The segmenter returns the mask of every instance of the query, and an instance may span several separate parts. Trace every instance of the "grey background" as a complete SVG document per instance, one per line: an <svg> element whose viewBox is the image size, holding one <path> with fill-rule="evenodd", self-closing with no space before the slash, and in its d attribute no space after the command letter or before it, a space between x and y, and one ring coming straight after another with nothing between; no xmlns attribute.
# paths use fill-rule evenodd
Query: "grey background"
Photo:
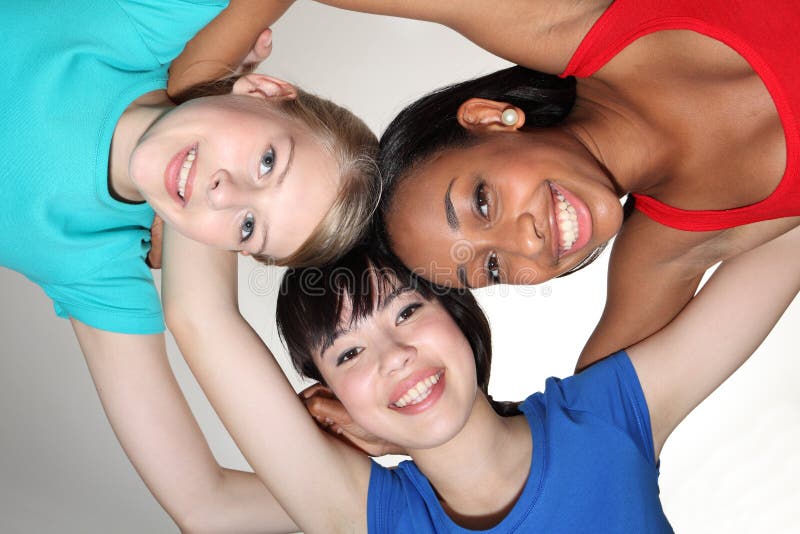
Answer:
<svg viewBox="0 0 800 534"><path fill-rule="evenodd" d="M55 317L51 304L39 288L18 274L0 268L0 337L0 532L116 533L177 532L176 527L153 499L128 462L107 423L68 322ZM800 457L796 445L800 432L800 394L796 388L799 304L795 304L752 360L691 415L671 437L662 455L661 489L665 510L677 532L796 532L800 527L800 513L795 509L800 496ZM274 28L274 54L261 70L295 82L350 107L379 132L403 104L439 85L494 70L506 65L445 28L420 22L352 14L301 0ZM606 257L580 274L539 287L486 289L478 294L492 321L495 345L492 392L497 399L519 399L542 387L546 376L570 374L578 352L600 314L604 297ZM284 354L275 337L273 319L275 288L280 272L243 259L239 267L243 311L276 352ZM219 461L226 466L246 468L246 464L207 404L170 339L170 360ZM756 281L741 291L758 291Z"/></svg>

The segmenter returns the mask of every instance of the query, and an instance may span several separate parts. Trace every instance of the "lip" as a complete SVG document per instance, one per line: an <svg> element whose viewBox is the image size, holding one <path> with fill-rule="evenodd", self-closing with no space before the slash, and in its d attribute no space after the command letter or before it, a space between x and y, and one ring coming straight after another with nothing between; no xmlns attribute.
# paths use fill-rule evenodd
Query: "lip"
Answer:
<svg viewBox="0 0 800 534"><path fill-rule="evenodd" d="M551 205L550 216L552 248L554 252L554 257L559 260L563 257L569 257L584 248L591 238L592 232L592 224L591 215L588 207L583 200L561 185L549 182L550 186L557 191L575 208L578 227L578 238L568 252L562 253L559 246L560 236L560 229L555 215L556 211L555 205L556 201L555 194L551 190Z"/></svg>
<svg viewBox="0 0 800 534"><path fill-rule="evenodd" d="M443 394L445 387L446 374L444 369L440 368L438 369L430 368L415 372L406 379L399 383L393 390L390 399L389 408L399 413L406 415L415 415L425 411L436 403ZM440 375L437 383L433 385L430 393L423 401L400 408L394 405L409 389L419 382L436 374Z"/></svg>
<svg viewBox="0 0 800 534"><path fill-rule="evenodd" d="M164 179L165 187L169 195L179 206L184 207L190 198L194 179L196 172L196 165L192 165L187 181L184 198L181 198L178 192L178 187L180 172L183 163L190 150L197 147L196 143L186 147L177 153L173 157L169 162L165 170Z"/></svg>

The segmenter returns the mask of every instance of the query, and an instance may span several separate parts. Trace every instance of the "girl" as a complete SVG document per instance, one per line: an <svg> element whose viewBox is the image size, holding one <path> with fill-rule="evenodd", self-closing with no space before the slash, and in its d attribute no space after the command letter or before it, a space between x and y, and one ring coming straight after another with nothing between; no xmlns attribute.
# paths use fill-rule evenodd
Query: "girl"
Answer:
<svg viewBox="0 0 800 534"><path fill-rule="evenodd" d="M618 231L610 261L606 308L578 363L579 368L657 331L683 308L694 293L705 270L717 262L763 242L797 224L797 219L747 224L799 214L796 162L798 132L795 117L800 110L800 81L787 54L798 40L793 24L798 12L791 1L772 3L766 14L756 2L605 2L512 2L491 14L489 6L479 4L437 18L505 58L552 75L545 75L518 67L437 92L409 106L382 135L380 163L388 187L380 208L388 242L409 267L440 283L476 287L497 283L536 284L585 266ZM633 192L637 209L624 220L618 197ZM489 17L478 26L479 12Z"/></svg>
<svg viewBox="0 0 800 534"><path fill-rule="evenodd" d="M797 157L800 78L792 67L800 38L795 30L796 4L790 0L772 2L768 11L755 0L701 2L511 0L501 6L479 1L459 2L326 0L327 5L442 23L520 67L441 90L407 107L382 135L379 163L385 184L381 205L382 237L411 269L441 284L475 287L498 283L534 284L571 272L595 258L610 239L618 234L611 257L606 307L578 362L578 368L648 336L669 322L691 299L705 271L717 262L769 240L797 224L797 219L774 220L799 214ZM625 220L618 198L632 192L637 208Z"/></svg>
<svg viewBox="0 0 800 534"><path fill-rule="evenodd" d="M469 293L444 292L415 278L389 258L358 250L328 269L291 270L284 279L277 318L298 369L326 381L359 425L384 439L402 445L414 460L388 471L315 427L270 354L237 312L236 293L227 272L236 268L228 257L209 251L199 270L184 259L197 245L173 235L165 259L164 288L168 320L196 376L252 466L288 513L305 532L466 532L485 529L495 532L534 531L667 532L671 530L658 499L658 457L667 438L684 417L746 360L779 318L800 287L800 230L795 230L724 263L679 317L658 333L566 380L549 379L544 392L532 395L521 405L522 415L501 418L478 387L481 366L488 357L489 338L479 329L481 313ZM195 306L172 308L170 302L192 301ZM197 285L211 276L218 284Z"/></svg>
<svg viewBox="0 0 800 534"><path fill-rule="evenodd" d="M185 235L217 248L249 254L270 263L305 265L331 260L357 240L377 200L370 159L375 149L375 136L350 112L277 79L255 74L237 79L227 94L196 98L176 107L165 94L167 66L190 38L228 3L224 1L111 2L86 0L77 2L39 2L35 10L26 4L5 3L0 16L5 22L0 44L6 78L0 122L4 161L0 174L4 187L0 224L3 235L0 263L38 283L53 301L57 315L70 319L107 414L124 449L149 488L181 528L206 527L242 532L262 527L270 501L262 485L252 475L221 469L211 454L171 374L165 352L161 305L145 260L153 211Z"/></svg>

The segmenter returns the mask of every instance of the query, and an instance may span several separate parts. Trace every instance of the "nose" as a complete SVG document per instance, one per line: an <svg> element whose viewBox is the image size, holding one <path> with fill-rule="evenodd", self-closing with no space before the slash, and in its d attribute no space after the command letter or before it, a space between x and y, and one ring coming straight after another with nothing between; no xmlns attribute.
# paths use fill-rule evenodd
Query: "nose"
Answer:
<svg viewBox="0 0 800 534"><path fill-rule="evenodd" d="M495 240L499 250L508 254L522 256L531 259L537 257L544 245L544 240L535 225L535 218L528 212L523 212L507 222L505 225L497 225L495 228Z"/></svg>
<svg viewBox="0 0 800 534"><path fill-rule="evenodd" d="M379 370L382 375L389 375L403 369L413 361L417 352L415 347L396 340L387 339L381 348L381 353L379 361Z"/></svg>
<svg viewBox="0 0 800 534"><path fill-rule="evenodd" d="M207 190L207 197L209 205L212 209L219 210L235 207L239 207L246 206L252 203L252 191L233 177L231 173L225 170L218 170L212 177Z"/></svg>

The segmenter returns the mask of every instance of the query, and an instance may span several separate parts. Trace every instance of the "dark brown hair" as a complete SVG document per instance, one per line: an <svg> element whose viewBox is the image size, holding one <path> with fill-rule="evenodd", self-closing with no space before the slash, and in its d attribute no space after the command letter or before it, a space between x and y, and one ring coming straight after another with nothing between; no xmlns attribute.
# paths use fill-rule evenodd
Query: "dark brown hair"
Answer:
<svg viewBox="0 0 800 534"><path fill-rule="evenodd" d="M487 395L491 366L491 333L488 321L471 292L465 289L439 287L414 275L396 257L360 245L335 263L323 268L291 268L284 274L277 303L276 317L279 333L286 346L295 369L303 376L325 383L313 359L313 354L330 344L338 330L355 324L371 315L385 296L397 288L410 288L427 300L435 300L441 303L469 342L475 360L478 385L501 416L518 413L517 403L497 403ZM345 309L349 310L349 317L342 317Z"/></svg>
<svg viewBox="0 0 800 534"><path fill-rule="evenodd" d="M471 98L485 98L513 105L525 112L525 129L547 127L559 124L569 115L576 98L576 80L572 77L563 78L518 66L514 66L473 79L440 88L420 98L403 109L388 126L381 137L377 161L383 185L383 190L375 228L376 240L382 248L389 249L392 243L386 229L385 220L393 205L398 187L429 161L446 150L463 149L480 143L482 138L458 123L458 110L463 103ZM591 263L603 248L595 251L577 267L562 275L569 274Z"/></svg>

